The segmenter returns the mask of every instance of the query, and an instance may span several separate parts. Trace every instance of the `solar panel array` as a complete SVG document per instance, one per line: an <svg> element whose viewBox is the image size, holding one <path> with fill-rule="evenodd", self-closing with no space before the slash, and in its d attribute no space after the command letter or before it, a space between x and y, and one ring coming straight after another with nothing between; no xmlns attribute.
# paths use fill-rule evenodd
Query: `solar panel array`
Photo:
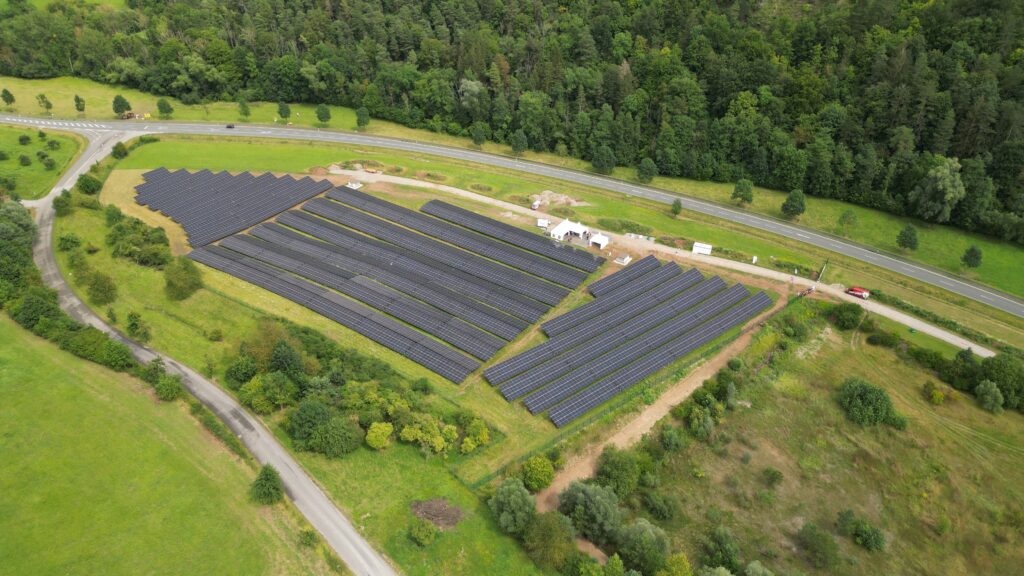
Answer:
<svg viewBox="0 0 1024 576"><path fill-rule="evenodd" d="M596 271L604 261L604 258L559 242L541 235L501 222L482 216L470 211L439 200L432 200L421 207L421 211L481 233L504 241L524 249L546 256L563 263L590 272Z"/></svg>
<svg viewBox="0 0 1024 576"><path fill-rule="evenodd" d="M662 265L656 259L646 258L604 279L605 283L596 290L597 299L545 324L544 329L551 337L546 342L486 369L484 375L510 402L523 397L525 406L534 414L547 411L555 426L563 426L755 315L772 304L771 300L762 292L752 295L741 283L728 287L720 277L705 278L695 269L683 272L673 263Z"/></svg>
<svg viewBox="0 0 1024 576"><path fill-rule="evenodd" d="M610 275L595 281L588 286L588 290L593 296L598 297L623 285L630 282L640 276L657 268L662 264L653 256L648 256Z"/></svg>
<svg viewBox="0 0 1024 576"><path fill-rule="evenodd" d="M137 201L169 216L184 227L195 250L189 257L262 287L317 312L459 383L560 301L603 263L601 258L448 204L433 202L420 213L348 188L332 189L328 182L263 175L176 171L161 168L145 173L145 183L137 187ZM313 198L327 191L327 198Z"/></svg>
<svg viewBox="0 0 1024 576"><path fill-rule="evenodd" d="M326 181L319 181L306 177L298 179L288 176L278 177L268 173L256 176L246 173L235 175L225 172L214 173L206 169L193 173L183 170L170 171L160 168L144 174L145 182L137 187L136 202L161 212L183 226L192 247L199 247L252 226L272 216L328 190L332 185Z"/></svg>

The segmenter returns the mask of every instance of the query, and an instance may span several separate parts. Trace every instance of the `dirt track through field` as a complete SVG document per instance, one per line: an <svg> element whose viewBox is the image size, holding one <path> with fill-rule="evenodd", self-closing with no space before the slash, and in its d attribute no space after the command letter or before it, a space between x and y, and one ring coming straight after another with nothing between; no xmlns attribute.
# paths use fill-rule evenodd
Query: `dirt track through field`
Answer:
<svg viewBox="0 0 1024 576"><path fill-rule="evenodd" d="M772 308L747 323L740 335L699 367L665 391L653 404L649 405L604 440L593 443L580 453L569 460L563 469L559 471L551 485L537 495L538 510L543 512L557 508L557 495L573 481L586 479L593 476L598 458L605 447L611 445L621 448L626 448L636 443L677 405L686 399L705 381L726 365L729 360L749 345L759 325L786 305L789 298L783 295Z"/></svg>

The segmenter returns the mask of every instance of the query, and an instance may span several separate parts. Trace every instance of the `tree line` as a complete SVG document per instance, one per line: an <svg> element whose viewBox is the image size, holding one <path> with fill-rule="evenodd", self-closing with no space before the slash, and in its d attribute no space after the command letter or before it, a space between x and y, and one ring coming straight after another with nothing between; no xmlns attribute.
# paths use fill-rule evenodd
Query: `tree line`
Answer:
<svg viewBox="0 0 1024 576"><path fill-rule="evenodd" d="M180 98L187 103L221 100L328 103L365 109L369 115L408 125L583 158L605 172L615 166L641 166L645 177L658 174L726 182L747 179L760 186L843 200L1024 243L1024 5L1013 0L895 3L885 0L809 4L789 9L746 1L658 0L648 2L524 0L431 1L381 0L225 0L166 2L131 0L124 9L59 0L40 10L23 0L12 0L0 15L0 73L32 78L75 75Z"/></svg>

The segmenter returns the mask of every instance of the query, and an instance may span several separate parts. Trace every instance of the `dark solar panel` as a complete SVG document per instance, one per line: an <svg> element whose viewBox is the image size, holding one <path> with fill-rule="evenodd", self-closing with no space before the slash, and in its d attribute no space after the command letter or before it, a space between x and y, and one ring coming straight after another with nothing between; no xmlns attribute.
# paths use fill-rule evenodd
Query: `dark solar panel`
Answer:
<svg viewBox="0 0 1024 576"><path fill-rule="evenodd" d="M662 264L653 256L648 256L619 270L614 273L593 282L588 287L588 291L596 297L600 296L632 281L647 273L657 268Z"/></svg>
<svg viewBox="0 0 1024 576"><path fill-rule="evenodd" d="M590 272L596 271L604 261L603 258L543 236L475 213L457 206L438 200L431 200L421 207L421 211L519 247L545 256L574 267Z"/></svg>

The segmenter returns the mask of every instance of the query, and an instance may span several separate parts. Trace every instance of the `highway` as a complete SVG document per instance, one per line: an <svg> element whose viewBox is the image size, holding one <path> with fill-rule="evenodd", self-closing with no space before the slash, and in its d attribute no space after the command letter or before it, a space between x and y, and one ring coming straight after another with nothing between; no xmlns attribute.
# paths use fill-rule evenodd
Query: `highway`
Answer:
<svg viewBox="0 0 1024 576"><path fill-rule="evenodd" d="M230 395L213 382L170 357L156 352L126 337L111 327L73 293L59 270L51 242L54 216L52 201L63 189L70 188L81 174L87 171L91 165L108 155L115 143L137 137L140 132L84 129L73 129L87 140L87 146L46 197L23 203L34 210L38 231L32 254L46 284L57 291L61 307L78 321L96 327L128 346L138 361L147 363L158 356L162 358L169 373L181 375L184 387L217 416L232 430L260 463L273 465L280 474L286 493L291 501L356 576L397 576L398 572L359 532L328 496L305 471L259 419L250 414Z"/></svg>
<svg viewBox="0 0 1024 576"><path fill-rule="evenodd" d="M282 138L367 146L433 155L498 167L518 170L669 204L679 198L684 209L720 218L810 244L901 274L1024 318L1024 300L996 289L975 283L925 265L908 261L853 242L780 220L630 182L554 166L471 150L413 141L350 132L261 125L239 125L233 129L210 123L185 123L149 120L108 121L44 119L0 114L0 122L52 128L82 133L90 131L95 132L126 131L155 134L182 134L263 138Z"/></svg>

